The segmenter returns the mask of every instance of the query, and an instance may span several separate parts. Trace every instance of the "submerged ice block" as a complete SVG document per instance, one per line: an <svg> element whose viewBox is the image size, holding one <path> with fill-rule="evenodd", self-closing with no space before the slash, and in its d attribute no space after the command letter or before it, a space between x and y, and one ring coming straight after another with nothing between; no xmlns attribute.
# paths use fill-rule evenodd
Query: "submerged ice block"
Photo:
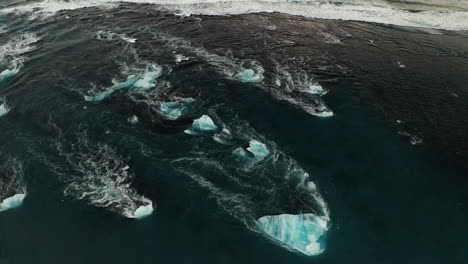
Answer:
<svg viewBox="0 0 468 264"><path fill-rule="evenodd" d="M309 256L317 255L323 252L325 249L322 238L327 231L327 221L321 217L320 217L310 213L295 215L288 214L265 216L259 218L256 222L257 228L279 243L291 250L297 251Z"/></svg>
<svg viewBox="0 0 468 264"><path fill-rule="evenodd" d="M5 70L0 73L0 82L4 81L12 77L18 73L20 71L16 68L12 70L8 69Z"/></svg>
<svg viewBox="0 0 468 264"><path fill-rule="evenodd" d="M102 101L106 99L115 92L122 89L130 89L139 79L138 77L134 75L129 75L131 76L128 76L126 81L122 83L119 83L111 87L107 90L101 93L94 96L85 96L85 100L88 101L93 101L98 102Z"/></svg>
<svg viewBox="0 0 468 264"><path fill-rule="evenodd" d="M16 194L12 196L4 199L0 205L0 211L5 211L11 209L16 208L22 205L23 202L25 197L26 197L26 194Z"/></svg>
<svg viewBox="0 0 468 264"><path fill-rule="evenodd" d="M247 69L243 71L236 74L235 77L237 79L241 81L241 82L252 83L257 83L262 81L263 80L263 76L260 74L255 73L254 70L250 69Z"/></svg>
<svg viewBox="0 0 468 264"><path fill-rule="evenodd" d="M316 83L316 84L309 85L309 88L307 92L311 94L318 95L322 95L324 94L324 90L323 88L320 84Z"/></svg>

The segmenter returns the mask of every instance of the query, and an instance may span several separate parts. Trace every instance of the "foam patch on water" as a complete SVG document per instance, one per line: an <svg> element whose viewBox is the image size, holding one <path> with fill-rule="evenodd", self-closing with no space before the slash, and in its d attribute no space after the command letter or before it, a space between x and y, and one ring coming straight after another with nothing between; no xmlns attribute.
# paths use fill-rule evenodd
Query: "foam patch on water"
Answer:
<svg viewBox="0 0 468 264"><path fill-rule="evenodd" d="M96 33L96 38L99 40L104 40L108 41L117 40L121 40L125 41L129 43L136 43L137 40L138 39L129 37L124 34L120 34L109 31L103 31L101 30Z"/></svg>
<svg viewBox="0 0 468 264"><path fill-rule="evenodd" d="M49 124L57 129L59 137L55 140L57 155L45 157L45 161L54 172L58 174L60 179L65 185L64 194L68 196L85 202L93 206L104 208L128 218L142 218L152 213L153 209L153 202L144 196L139 194L132 186L132 182L135 177L135 175L127 164L127 160L117 152L117 150L105 144L98 141L92 141L85 131L80 131L76 136L76 140L65 139L62 135L62 132L54 123Z"/></svg>
<svg viewBox="0 0 468 264"><path fill-rule="evenodd" d="M303 214L297 215L284 214L280 215L264 216L258 219L256 223L259 230L265 233L269 237L278 242L283 246L291 250L300 252L308 256L312 256L320 254L325 250L325 246L321 244L321 239L326 233L328 229L326 220L313 214Z"/></svg>
<svg viewBox="0 0 468 264"><path fill-rule="evenodd" d="M171 120L175 120L186 114L189 110L190 106L196 101L192 98L184 98L182 99L177 100L179 101L167 102L161 103L160 108L160 113L167 119Z"/></svg>
<svg viewBox="0 0 468 264"><path fill-rule="evenodd" d="M0 13L31 13L31 19L43 15L51 15L62 10L71 10L86 7L103 7L112 8L118 6L119 2L147 3L158 4L167 9L172 9L177 14L188 16L193 14L208 15L232 15L265 12L277 12L313 18L351 20L408 26L422 27L453 30L468 30L468 11L461 12L425 11L414 12L397 8L382 1L355 1L351 2L316 0L302 1L268 0L247 1L243 0L145 0L77 0L73 1L51 0L43 0L43 1L2 9Z"/></svg>
<svg viewBox="0 0 468 264"><path fill-rule="evenodd" d="M24 200L26 196L26 186L24 180L24 172L22 164L18 160L11 158L6 158L4 162L0 164L0 212L16 208L22 205ZM2 154L3 157L7 157L6 156Z"/></svg>
<svg viewBox="0 0 468 264"><path fill-rule="evenodd" d="M0 45L0 65L7 65L6 69L1 70L0 75L0 82L4 81L11 78L19 72L26 58L25 54L31 51L35 48L33 44L37 42L39 39L35 34L29 33L23 33L19 34L12 34L5 43Z"/></svg>
<svg viewBox="0 0 468 264"><path fill-rule="evenodd" d="M128 118L128 122L132 124L137 124L139 121L138 117L136 115L132 115L132 116Z"/></svg>

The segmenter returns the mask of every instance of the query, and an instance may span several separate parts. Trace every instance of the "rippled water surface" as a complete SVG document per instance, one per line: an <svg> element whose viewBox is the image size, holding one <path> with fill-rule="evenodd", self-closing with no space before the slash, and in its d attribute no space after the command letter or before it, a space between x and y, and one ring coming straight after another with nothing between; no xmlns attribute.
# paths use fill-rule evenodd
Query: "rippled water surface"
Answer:
<svg viewBox="0 0 468 264"><path fill-rule="evenodd" d="M0 4L0 263L353 263L467 263L466 254L468 125L468 75L467 8L463 1L440 2L432 1L250 1L131 1L26 1L8 0Z"/></svg>

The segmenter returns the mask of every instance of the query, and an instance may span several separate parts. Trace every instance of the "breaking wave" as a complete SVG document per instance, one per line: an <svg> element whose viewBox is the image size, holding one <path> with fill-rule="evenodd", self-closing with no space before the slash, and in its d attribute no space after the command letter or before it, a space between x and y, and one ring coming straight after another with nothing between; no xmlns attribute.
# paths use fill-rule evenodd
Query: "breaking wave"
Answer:
<svg viewBox="0 0 468 264"><path fill-rule="evenodd" d="M55 127L59 135L55 143L56 144L57 156L44 158L46 162L65 184L64 194L79 200L83 200L91 205L104 208L128 218L142 218L151 214L153 210L153 202L149 199L138 193L131 185L135 176L124 157L119 154L117 150L108 145L98 142L91 141L85 129L75 135L72 140L67 140L63 135L61 131L55 124L51 123L51 127Z"/></svg>
<svg viewBox="0 0 468 264"><path fill-rule="evenodd" d="M60 0L42 0L44 1L6 8L0 11L4 13L32 13L32 19L42 15L50 15L62 10L71 10L86 7L99 7L112 8L123 2L156 4L164 8L173 10L178 14L188 16L192 14L201 15L229 15L264 12L277 12L314 18L362 21L396 25L422 27L452 30L468 30L468 12L464 11L430 10L422 8L417 11L402 9L383 1L351 1L347 2L339 1L309 0L301 1L279 0L258 0L254 1L236 0L225 1L213 0L181 0L177 1L167 0L76 0L72 1Z"/></svg>
<svg viewBox="0 0 468 264"><path fill-rule="evenodd" d="M25 53L32 51L34 48L33 44L39 40L35 34L29 33L25 33L21 34L14 34L8 38L4 45L0 45L0 82L4 81L12 77L17 74L22 66L25 59Z"/></svg>

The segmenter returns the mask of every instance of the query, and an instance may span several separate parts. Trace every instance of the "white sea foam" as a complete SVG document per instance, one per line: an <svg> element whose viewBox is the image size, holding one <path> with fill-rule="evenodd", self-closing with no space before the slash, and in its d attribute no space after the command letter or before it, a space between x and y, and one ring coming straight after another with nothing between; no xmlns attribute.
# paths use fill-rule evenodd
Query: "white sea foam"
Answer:
<svg viewBox="0 0 468 264"><path fill-rule="evenodd" d="M118 39L125 41L129 43L136 43L137 39L135 38L131 38L127 36L124 34L120 34L109 31L105 31L101 30L96 33L96 38L99 40L107 40L105 41L120 40Z"/></svg>
<svg viewBox="0 0 468 264"><path fill-rule="evenodd" d="M64 194L79 200L82 200L91 205L104 208L128 218L142 218L150 214L153 210L153 202L144 196L139 194L132 186L132 181L135 176L128 165L125 159L113 148L100 142L95 142L90 139L85 130L78 133L75 141L66 140L62 135L62 131L54 124L50 122L50 125L56 128L59 136L55 141L58 155L45 158L45 162L50 166L52 170L58 174L65 185Z"/></svg>
<svg viewBox="0 0 468 264"><path fill-rule="evenodd" d="M424 11L414 12L401 9L379 0L367 1L351 1L347 2L341 1L311 0L300 1L278 0L257 0L253 1L239 0L227 0L223 1L215 0L76 0L72 1L56 0L42 0L44 1L4 9L0 11L4 13L31 13L33 18L42 15L50 15L62 10L71 10L86 7L101 7L112 8L121 2L144 3L150 3L159 5L167 9L173 9L176 14L183 14L183 16L189 16L193 14L210 15L229 15L264 12L278 12L314 18L347 20L351 20L408 26L423 27L453 30L468 30L468 12L464 11L453 12L449 11Z"/></svg>
<svg viewBox="0 0 468 264"><path fill-rule="evenodd" d="M34 45L39 39L35 34L27 33L23 33L19 34L12 34L5 43L0 45L0 65L6 65L6 69L0 69L0 82L4 81L11 78L17 74L22 66L24 61L26 58L24 54L33 50L34 49Z"/></svg>
<svg viewBox="0 0 468 264"><path fill-rule="evenodd" d="M15 208L21 206L26 196L26 187L24 179L24 172L22 164L18 160L11 158L6 158L6 160L0 163L0 212ZM4 157L6 155L1 155Z"/></svg>

